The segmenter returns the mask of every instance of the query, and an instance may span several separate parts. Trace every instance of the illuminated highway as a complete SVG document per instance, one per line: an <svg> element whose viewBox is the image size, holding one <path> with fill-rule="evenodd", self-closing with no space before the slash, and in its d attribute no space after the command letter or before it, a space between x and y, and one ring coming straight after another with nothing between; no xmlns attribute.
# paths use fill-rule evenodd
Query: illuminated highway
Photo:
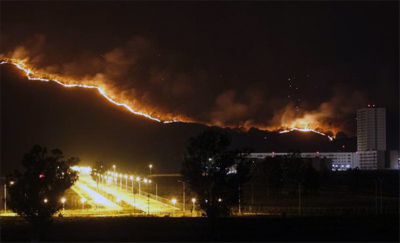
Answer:
<svg viewBox="0 0 400 243"><path fill-rule="evenodd" d="M94 208L105 211L109 210L110 211L122 210L126 212L126 210L133 211L130 213L151 214L168 214L172 215L181 211L178 207L174 207L166 203L164 203L166 199L161 198L157 200L150 198L154 195L148 194L151 196L144 196L146 193L142 190L140 195L138 192L138 182L135 186L135 194L133 194L131 186L121 182L123 179L118 180L113 183L102 181L104 183L99 183L93 180L90 174L80 172L79 179L72 188L79 196L86 199L87 203L91 205ZM162 203L160 200L164 200Z"/></svg>
<svg viewBox="0 0 400 243"><path fill-rule="evenodd" d="M87 203L93 206L99 206L107 210L120 210L123 208L122 207L115 203L109 200L94 190L88 187L83 181L84 180L78 180L72 188L73 190L83 198L87 199ZM81 177L85 177L87 176L83 176Z"/></svg>

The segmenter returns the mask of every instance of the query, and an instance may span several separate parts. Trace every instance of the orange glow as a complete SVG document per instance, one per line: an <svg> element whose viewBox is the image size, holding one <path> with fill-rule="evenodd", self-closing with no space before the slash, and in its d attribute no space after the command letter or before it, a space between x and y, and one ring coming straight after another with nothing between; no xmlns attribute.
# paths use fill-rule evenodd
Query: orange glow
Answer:
<svg viewBox="0 0 400 243"><path fill-rule="evenodd" d="M143 107L136 107L141 105L130 101L130 100L119 97L112 92L112 90L107 88L105 84L95 85L89 80L80 80L71 78L67 78L34 69L32 66L28 65L26 60L12 59L2 57L0 64L9 64L13 65L25 73L26 76L29 80L47 82L54 82L67 88L72 88L76 87L80 88L93 89L97 90L101 95L111 103L117 106L123 107L131 113L142 116L157 122L166 123L180 122L181 123L197 123L209 126L213 126L218 125L222 127L238 128L234 126L227 126L223 124L213 124L205 122L199 122L187 117L183 115L175 115L159 113L155 115L155 112L149 108ZM249 129L252 127L267 131L276 131L281 133L285 133L293 131L305 132L306 133L311 132L325 136L332 141L335 137L326 134L326 131L331 131L335 134L337 132L337 128L325 125L317 121L320 118L316 115L311 113L305 113L304 117L296 117L290 116L289 118L278 121L282 125L270 126L264 126L255 124L250 127L245 126L244 129Z"/></svg>
<svg viewBox="0 0 400 243"><path fill-rule="evenodd" d="M118 106L121 106L125 108L130 112L137 115L143 116L149 119L159 122L167 123L176 122L186 122L184 121L179 121L174 119L170 120L163 120L159 118L151 116L151 115L135 110L131 107L125 103L121 103L116 101L110 97L105 89L98 86L92 85L81 84L73 83L69 81L55 75L41 73L39 72L33 71L33 68L30 68L24 61L20 60L11 59L3 58L3 60L0 64L11 64L15 66L19 69L26 73L26 77L30 80L47 82L51 81L68 88L78 87L83 88L91 89L95 89L105 98L110 102Z"/></svg>

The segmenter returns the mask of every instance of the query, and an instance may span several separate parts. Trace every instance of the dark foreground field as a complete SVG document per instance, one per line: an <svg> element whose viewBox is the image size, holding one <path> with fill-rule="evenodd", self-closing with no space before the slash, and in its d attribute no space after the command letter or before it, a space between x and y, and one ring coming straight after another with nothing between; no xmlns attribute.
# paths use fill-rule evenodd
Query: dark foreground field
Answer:
<svg viewBox="0 0 400 243"><path fill-rule="evenodd" d="M384 216L380 217L336 218L290 218L286 219L280 218L232 218L222 219L218 225L218 233L212 238L205 218L135 218L131 217L111 218L56 218L54 223L41 241L78 241L83 242L90 241L94 242L105 241L117 242L122 241L148 241L245 241L296 242L300 241L305 242L315 241L348 242L399 242L399 221L398 216ZM19 218L2 218L1 241L31 241L31 227Z"/></svg>

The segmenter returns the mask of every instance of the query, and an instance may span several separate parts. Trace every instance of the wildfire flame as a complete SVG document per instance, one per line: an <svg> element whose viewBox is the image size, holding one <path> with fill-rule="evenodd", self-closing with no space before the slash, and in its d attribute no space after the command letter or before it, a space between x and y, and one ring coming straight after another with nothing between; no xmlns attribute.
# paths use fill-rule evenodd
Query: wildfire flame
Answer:
<svg viewBox="0 0 400 243"><path fill-rule="evenodd" d="M294 131L307 132L311 132L325 136L329 138L331 142L332 140L333 142L334 137L315 130L314 129L304 128L289 128L291 129L281 131L278 133L286 133Z"/></svg>
<svg viewBox="0 0 400 243"><path fill-rule="evenodd" d="M50 82L54 82L64 87L71 88L77 87L81 88L94 89L98 91L103 97L113 104L117 106L123 107L130 112L136 115L142 116L157 122L166 123L173 123L177 122L182 123L197 123L189 118L183 117L167 119L163 119L160 117L153 116L149 114L151 112L145 112L136 110L126 103L118 102L108 94L107 89L99 86L94 85L90 85L78 83L73 80L63 78L59 76L34 70L34 69L27 64L25 60L13 59L3 57L0 65L5 64L9 64L13 65L25 73L26 77L30 80L37 81ZM310 128L308 124L312 124L312 121L307 121L310 119L304 118L298 118L289 125L283 124L278 127L265 127L259 129L270 131L277 131L280 133L287 133L292 131L307 132L312 132L324 136L328 138L332 141L335 137L329 135L322 132L317 129ZM211 126L215 124L209 124L205 123L204 125Z"/></svg>
<svg viewBox="0 0 400 243"><path fill-rule="evenodd" d="M91 89L95 89L105 98L110 102L118 106L121 106L125 108L130 112L137 115L143 116L154 121L166 123L179 122L175 120L166 120L162 121L162 120L145 113L140 112L135 110L127 104L117 102L108 95L105 90L98 86L93 85L77 84L72 84L63 82L56 78L44 78L44 76L50 76L48 75L41 75L35 72L30 68L28 66L24 61L12 59L6 59L0 63L0 65L5 64L11 64L15 66L19 69L26 73L26 77L30 80L47 82L51 81L68 88L78 87L83 88Z"/></svg>

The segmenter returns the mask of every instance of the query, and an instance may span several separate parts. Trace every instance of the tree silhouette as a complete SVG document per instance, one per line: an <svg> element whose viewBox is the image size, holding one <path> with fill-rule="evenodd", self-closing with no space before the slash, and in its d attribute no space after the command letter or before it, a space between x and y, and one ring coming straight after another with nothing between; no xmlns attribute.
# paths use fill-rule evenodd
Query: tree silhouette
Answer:
<svg viewBox="0 0 400 243"><path fill-rule="evenodd" d="M249 162L246 158L247 151L233 151L227 150L230 144L230 140L228 136L222 133L215 131L205 131L195 138L190 138L182 168L182 173L183 177L187 182L192 191L197 195L200 208L204 210L209 218L215 218L228 215L232 207L238 205L240 194L243 193L243 185L249 178Z"/></svg>
<svg viewBox="0 0 400 243"><path fill-rule="evenodd" d="M23 167L27 170L21 174L15 173L16 182L9 189L10 196L9 205L12 210L32 224L37 231L41 231L51 223L53 215L62 208L62 204L60 200L65 191L73 185L78 178L77 172L71 169L71 166L76 165L80 160L74 157L64 160L62 153L59 149L53 149L49 155L47 149L37 145L34 145L30 152L24 155L22 162Z"/></svg>

